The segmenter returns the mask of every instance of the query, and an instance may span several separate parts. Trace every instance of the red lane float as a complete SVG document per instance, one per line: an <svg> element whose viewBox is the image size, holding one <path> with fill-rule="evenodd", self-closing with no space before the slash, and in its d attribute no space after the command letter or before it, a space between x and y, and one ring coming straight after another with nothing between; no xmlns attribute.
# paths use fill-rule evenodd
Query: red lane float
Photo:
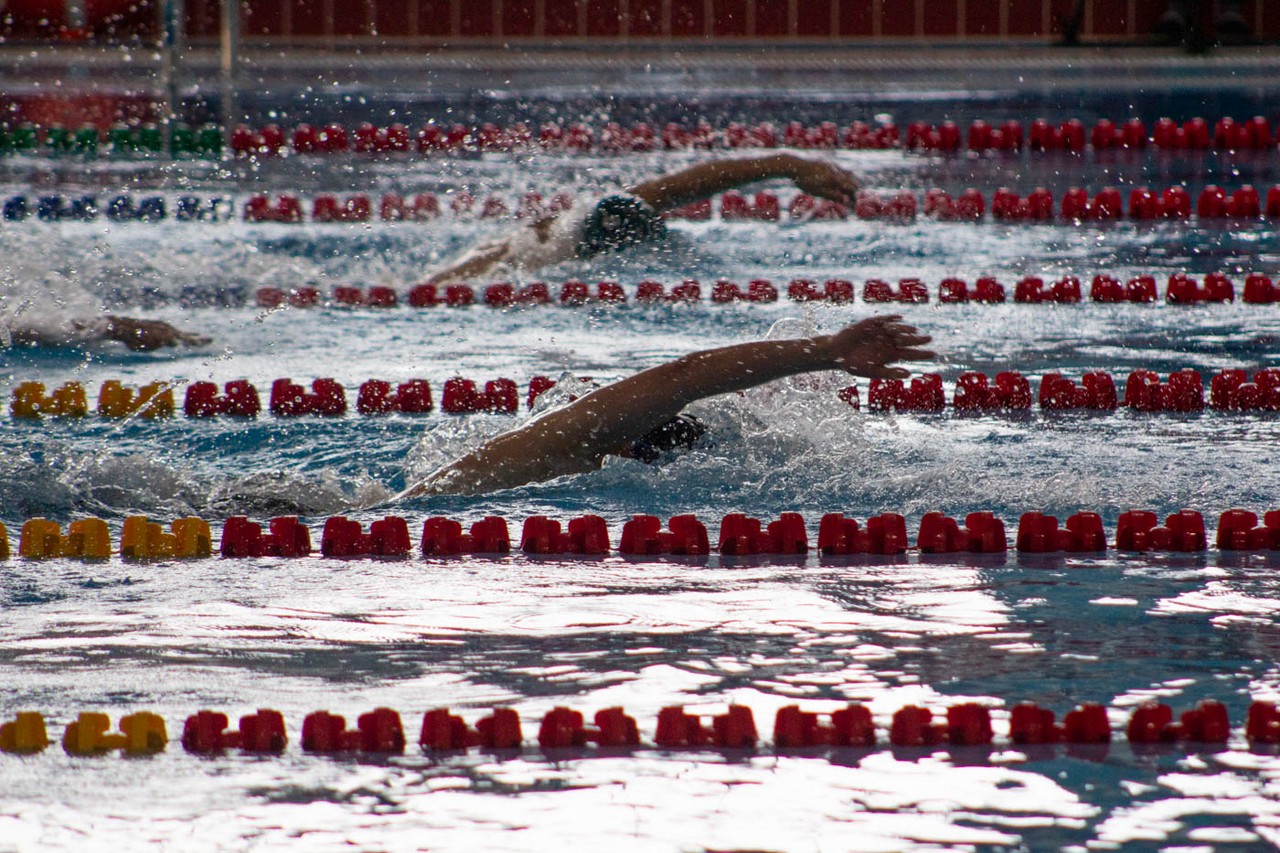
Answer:
<svg viewBox="0 0 1280 853"><path fill-rule="evenodd" d="M412 551L409 532L406 520L397 516L390 516L371 522L368 533L363 532L360 522L334 515L325 521L322 537L321 552L324 557L407 557Z"/></svg>
<svg viewBox="0 0 1280 853"><path fill-rule="evenodd" d="M1083 123L1076 119L1070 119L1062 122L1055 127L1043 118L1032 121L1028 136L1028 149L1034 152L1061 151L1080 153L1085 150L1086 140L1086 133Z"/></svg>
<svg viewBox="0 0 1280 853"><path fill-rule="evenodd" d="M824 746L869 748L877 745L875 727L870 710L859 703L851 703L845 707L826 714L802 711L798 705L785 706L776 712L773 738L775 750L801 749Z"/></svg>
<svg viewBox="0 0 1280 853"><path fill-rule="evenodd" d="M356 411L363 415L378 415L396 412L407 414L420 414L432 412L433 400L429 383L424 379L414 379L399 383L393 392L390 382L371 379L361 384L357 396Z"/></svg>
<svg viewBox="0 0 1280 853"><path fill-rule="evenodd" d="M1044 303L1075 304L1082 301L1082 292L1080 280L1073 276L1067 276L1047 286L1043 279L1028 275L1015 284L1014 301L1021 304L1040 304Z"/></svg>
<svg viewBox="0 0 1280 853"><path fill-rule="evenodd" d="M777 221L781 218L782 206L777 196L771 193L759 192L750 200L737 191L729 191L722 195L720 201L720 216L723 221Z"/></svg>
<svg viewBox="0 0 1280 853"><path fill-rule="evenodd" d="M765 555L800 555L808 553L808 540L803 519L798 513L783 512L778 520L762 525L760 520L741 513L729 513L722 518L717 548L721 554L730 556Z"/></svg>
<svg viewBox="0 0 1280 853"><path fill-rule="evenodd" d="M1100 516L1091 512L1079 512L1067 518L1063 529L1058 529L1058 519L1054 516L1037 512L1028 512L1020 516L1016 541L1017 551L1027 553L1098 553L1105 552L1107 547L1105 534Z"/></svg>
<svg viewBox="0 0 1280 853"><path fill-rule="evenodd" d="M315 288L307 286L292 288L288 291L273 287L266 287L258 288L255 292L255 304L259 307L271 309L278 308L287 305L300 308L308 308L319 304L319 291Z"/></svg>
<svg viewBox="0 0 1280 853"><path fill-rule="evenodd" d="M965 517L965 525L962 529L956 520L940 512L930 512L922 516L917 541L917 548L923 554L980 553L1006 553L1007 543L1004 523L989 512L972 512Z"/></svg>
<svg viewBox="0 0 1280 853"><path fill-rule="evenodd" d="M593 716L594 726L585 726L583 715L578 711L563 707L556 707L545 714L539 726L538 741L539 747L544 750L574 748L582 748L592 744L602 748L621 748L640 746L639 730L635 720L618 707L602 709Z"/></svg>
<svg viewBox="0 0 1280 853"><path fill-rule="evenodd" d="M900 280L896 291L889 282L878 279L870 279L865 282L863 293L864 302L875 303L899 302L904 303L927 303L929 300L928 291L919 278L905 278Z"/></svg>
<svg viewBox="0 0 1280 853"><path fill-rule="evenodd" d="M793 279L787 287L787 295L792 301L801 302L825 301L833 303L846 303L854 301L854 284L846 279L830 279L826 281L820 290L815 281L808 279Z"/></svg>
<svg viewBox="0 0 1280 853"><path fill-rule="evenodd" d="M884 220L898 222L913 222L917 216L918 204L915 194L908 190L901 190L890 195L864 190L855 195L854 214L860 220ZM806 196L798 196L791 206L793 218L804 218L796 213L797 200ZM815 212L810 218L844 218L844 216L832 217L818 216ZM816 211L823 210L819 201ZM843 208L836 207L843 213ZM835 203L825 202L830 205Z"/></svg>
<svg viewBox="0 0 1280 853"><path fill-rule="evenodd" d="M1064 192L1061 203L1060 214L1064 220L1119 220L1125 217L1120 189L1110 187L1099 190L1091 200L1086 189L1074 187Z"/></svg>
<svg viewBox="0 0 1280 853"><path fill-rule="evenodd" d="M1163 703L1148 702L1135 709L1126 727L1127 740L1132 744L1146 745L1184 741L1203 743L1225 743L1230 735L1230 724L1226 708L1222 703L1212 700L1203 700L1193 709L1183 712L1178 723L1174 723L1172 709Z"/></svg>
<svg viewBox="0 0 1280 853"><path fill-rule="evenodd" d="M1117 409L1118 399L1114 382L1110 374L1103 372L1090 372L1083 375L1079 386L1059 374L1047 374L1042 377L1039 392L1039 404L1042 410L1082 410L1110 411Z"/></svg>
<svg viewBox="0 0 1280 853"><path fill-rule="evenodd" d="M1053 219L1054 199L1049 189L1041 187L1035 189L1024 198L1006 188L998 188L993 195L991 205L992 218L998 221L1023 222L1030 221L1047 221ZM975 194L980 203L982 195L976 190L971 189L966 191L966 195ZM983 208L979 202L974 218L980 220Z"/></svg>
<svg viewBox="0 0 1280 853"><path fill-rule="evenodd" d="M699 717L686 713L682 707L672 706L661 709L658 716L654 744L662 748L694 748L710 746L733 749L753 749L757 744L758 736L752 712L748 706L730 705L726 713L712 717L710 726L705 725Z"/></svg>
<svg viewBox="0 0 1280 853"><path fill-rule="evenodd" d="M1203 518L1198 511L1184 510L1168 516L1164 526L1158 526L1158 519L1155 513L1147 511L1131 510L1120 515L1117 523L1116 546L1118 550L1131 551L1162 551L1191 553L1207 550L1207 539Z"/></svg>
<svg viewBox="0 0 1280 853"><path fill-rule="evenodd" d="M1253 411L1280 411L1280 369L1270 368L1254 372L1252 381L1248 381L1248 375L1244 370L1232 369L1222 371L1213 377L1210 388L1210 407L1215 410L1248 412Z"/></svg>
<svg viewBox="0 0 1280 853"><path fill-rule="evenodd" d="M1157 301L1157 286L1154 276L1138 276L1123 284L1119 280L1101 273L1093 278L1090 288L1090 300L1099 303L1120 303L1124 302L1143 303L1152 303Z"/></svg>
<svg viewBox="0 0 1280 853"><path fill-rule="evenodd" d="M922 211L924 215L941 221L980 221L986 209L986 202L981 192L973 188L965 189L960 197L953 199L950 194L940 189L936 188L927 191L924 197ZM993 200L992 211L995 218L1003 218L996 213L997 200ZM1050 199L1050 209L1048 218L1052 217Z"/></svg>
<svg viewBox="0 0 1280 853"><path fill-rule="evenodd" d="M321 378L313 380L310 393L302 386L295 384L288 378L280 378L273 382L270 394L269 407L272 414L278 417L293 417L306 415L337 416L345 415L347 409L345 392L342 386L331 378Z"/></svg>
<svg viewBox="0 0 1280 853"><path fill-rule="evenodd" d="M1163 220L1186 220L1190 218L1192 210L1191 197L1184 187L1174 186L1160 191L1142 187L1131 188L1129 196L1129 217L1134 220L1142 221Z"/></svg>
<svg viewBox="0 0 1280 853"><path fill-rule="evenodd" d="M881 555L897 555L905 553L908 547L905 519L900 514L886 513L868 518L865 527L860 529L856 519L846 517L841 513L827 513L822 517L819 528L817 551L824 556L845 556L862 554Z"/></svg>
<svg viewBox="0 0 1280 853"><path fill-rule="evenodd" d="M187 718L184 724L181 742L184 750L190 753L204 755L215 755L231 749L238 749L248 753L283 754L288 742L283 717L280 712L262 708L254 714L241 716L236 730L228 730L229 722L226 714L204 710Z"/></svg>
<svg viewBox="0 0 1280 853"><path fill-rule="evenodd" d="M1202 284L1182 273L1175 273L1170 276L1166 293L1166 300L1171 304L1217 303L1233 302L1235 294L1233 282L1223 274L1213 273L1206 275Z"/></svg>
<svg viewBox="0 0 1280 853"><path fill-rule="evenodd" d="M463 534L461 522L443 517L428 518L424 523L421 541L421 550L424 556L431 557L491 554L505 554L510 552L510 538L506 520L500 517L488 516L472 524L468 533Z"/></svg>
<svg viewBox="0 0 1280 853"><path fill-rule="evenodd" d="M309 529L294 516L272 518L269 523L269 532L264 534L261 525L250 521L245 516L235 516L227 519L224 523L219 553L225 558L285 557L291 558L311 556L312 549Z"/></svg>
<svg viewBox="0 0 1280 853"><path fill-rule="evenodd" d="M711 302L722 304L733 302L744 302L767 303L776 302L778 298L778 290L771 282L761 279L750 280L745 291L736 283L722 278L714 284L711 293Z"/></svg>
<svg viewBox="0 0 1280 853"><path fill-rule="evenodd" d="M1021 702L1010 710L1010 743L1017 745L1045 745L1058 743L1077 744L1108 744L1111 740L1111 733L1105 707L1095 703L1084 703L1066 714L1061 725L1057 724L1053 710L1042 708L1032 702Z"/></svg>
<svg viewBox="0 0 1280 853"><path fill-rule="evenodd" d="M520 541L520 550L527 554L548 555L559 555L570 554L586 556L604 556L610 552L610 544L606 522L598 515L589 514L569 520L566 530L562 531L560 522L543 516L530 516L525 520Z"/></svg>
<svg viewBox="0 0 1280 853"><path fill-rule="evenodd" d="M1147 370L1136 370L1130 373L1125 383L1124 404L1128 408L1145 412L1195 412L1204 410L1204 388L1201 374L1196 370L1186 369L1169 374L1168 382L1161 383L1158 372Z"/></svg>
<svg viewBox="0 0 1280 853"><path fill-rule="evenodd" d="M377 707L374 711L358 716L356 730L347 730L345 717L324 711L318 711L308 715L303 722L301 743L303 751L322 754L350 752L403 754L406 741L400 715L395 710Z"/></svg>
<svg viewBox="0 0 1280 853"><path fill-rule="evenodd" d="M977 279L971 289L963 279L953 278L942 279L939 286L939 304L953 304L967 302L994 304L1005 303L1006 295L1004 287L994 277L982 277Z"/></svg>
<svg viewBox="0 0 1280 853"><path fill-rule="evenodd" d="M454 377L446 381L441 398L441 410L448 414L469 414L485 412L511 414L518 410L519 402L519 393L515 382L505 377L485 382L484 390L480 391L475 381L459 377Z"/></svg>
<svg viewBox="0 0 1280 853"><path fill-rule="evenodd" d="M523 734L518 714L511 708L494 708L490 716L481 718L473 727L468 727L463 719L450 713L448 709L438 709L424 713L419 740L420 747L426 752L440 752L461 751L473 746L494 750L517 750L523 747Z"/></svg>
<svg viewBox="0 0 1280 853"><path fill-rule="evenodd" d="M938 412L943 410L946 406L941 376L937 374L927 374L923 376L911 379L908 387L902 379L872 379L868 390L868 407L871 411L882 412Z"/></svg>
<svg viewBox="0 0 1280 853"><path fill-rule="evenodd" d="M1243 551L1280 550L1280 510L1268 512L1264 517L1264 526L1258 527L1258 515L1252 512L1236 509L1223 512L1219 520L1215 547L1223 551Z"/></svg>
<svg viewBox="0 0 1280 853"><path fill-rule="evenodd" d="M219 396L217 384L210 382L195 382L188 385L184 401L184 412L187 417L197 418L224 415L236 417L256 417L261 410L261 402L256 388L246 380L234 380L224 384L225 395Z"/></svg>
<svg viewBox="0 0 1280 853"><path fill-rule="evenodd" d="M710 554L709 538L705 525L694 516L685 514L670 517L667 531L662 530L660 518L650 515L636 515L624 524L618 549L621 554L635 556L664 555L683 556L698 556Z"/></svg>
<svg viewBox="0 0 1280 853"><path fill-rule="evenodd" d="M1031 406L1032 398L1029 381L1015 370L997 373L992 386L986 374L970 371L963 373L958 377L952 403L958 412L991 411L1002 410L1009 411L1028 410Z"/></svg>
<svg viewBox="0 0 1280 853"><path fill-rule="evenodd" d="M893 716L889 732L889 742L896 747L923 747L946 743L952 746L986 746L991 744L993 737L989 710L984 706L974 703L964 703L946 708L946 723L934 723L932 714L928 709L910 705L897 710Z"/></svg>

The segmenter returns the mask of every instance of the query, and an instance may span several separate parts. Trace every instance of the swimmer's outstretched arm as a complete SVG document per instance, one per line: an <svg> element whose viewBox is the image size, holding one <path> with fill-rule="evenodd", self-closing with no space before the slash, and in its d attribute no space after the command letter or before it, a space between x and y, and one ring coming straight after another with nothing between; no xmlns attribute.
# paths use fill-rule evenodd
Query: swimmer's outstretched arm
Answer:
<svg viewBox="0 0 1280 853"><path fill-rule="evenodd" d="M106 314L100 327L103 338L121 342L131 349L141 351L147 351L179 344L190 346L201 346L212 342L209 337L181 330L164 321L138 319Z"/></svg>
<svg viewBox="0 0 1280 853"><path fill-rule="evenodd" d="M931 340L893 315L863 320L834 334L800 339L754 342L692 353L594 391L562 409L553 410L515 430L500 435L401 494L399 498L432 493L476 494L596 469L605 455L617 452L675 416L689 404L706 397L746 389L775 379L808 372L840 369L854 375L876 378L904 378L908 370L890 366L893 362L930 360L934 353L918 348Z"/></svg>
<svg viewBox="0 0 1280 853"><path fill-rule="evenodd" d="M778 178L789 178L801 191L845 204L851 204L860 184L851 173L829 161L809 159L786 153L779 153L755 158L714 160L694 165L681 171L659 177L630 187L628 191L644 200L660 213L732 189L763 180Z"/></svg>

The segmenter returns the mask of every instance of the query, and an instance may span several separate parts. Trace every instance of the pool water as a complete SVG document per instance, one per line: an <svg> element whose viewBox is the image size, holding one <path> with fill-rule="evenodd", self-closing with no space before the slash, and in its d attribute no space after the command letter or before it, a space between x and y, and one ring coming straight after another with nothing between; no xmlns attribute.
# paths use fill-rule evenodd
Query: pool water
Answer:
<svg viewBox="0 0 1280 853"><path fill-rule="evenodd" d="M81 710L159 712L175 731L197 709L283 711L293 741L283 758L187 756L177 744L147 760L0 755L0 849L615 850L1257 849L1280 841L1277 757L1234 738L1228 748L1019 749L1006 744L1008 708L1031 699L1062 714L1084 700L1105 703L1115 728L1152 697L1184 710L1204 697L1224 701L1238 727L1250 699L1278 698L1275 555L1140 555L1109 554L820 559L608 559L211 560L154 563L0 562L0 713L43 710L54 735ZM614 543L632 513L697 513L714 533L724 513L803 513L813 540L821 514L904 513L913 536L922 513L990 510L1012 527L1023 511L1101 513L1110 532L1125 509L1200 510L1211 524L1225 508L1277 509L1275 414L881 414L853 411L836 396L845 376L796 379L694 406L714 440L660 467L614 459L599 471L484 496L378 501L526 414L323 419L1 422L0 518L15 532L25 518L122 518L301 514L314 528L333 513L369 521L395 511L417 532L428 515L454 518L603 515ZM210 347L135 355L110 346L0 352L5 398L18 381L222 381L333 376L353 392L364 379L480 379L570 375L608 381L696 348L833 329L887 309L862 303L541 306L508 310L220 307L207 295L273 287L393 284L402 292L427 268L498 225L445 218L427 223L333 225L22 223L0 230L4 277L13 294L102 302L212 335ZM922 278L934 293L941 278L1115 275L1277 272L1280 244L1274 225L936 223L918 222L675 223L667 245L547 270L539 279L624 282L770 278ZM767 741L776 707L829 711L851 700L868 704L883 732L898 707L977 701L992 708L999 744L992 749L711 751L425 756L338 758L304 755L297 743L302 716L320 708L353 717L378 705L401 710L413 743L422 711L447 706L472 721L499 704L518 710L528 739L547 709L625 707L650 743L659 708L680 704L708 713L748 704ZM1280 347L1280 314L1255 305L936 305L892 307L933 337L948 389L961 371L1080 372L1274 367ZM701 153L600 157L528 153L464 158L177 169L48 166L45 179L67 192L96 185L191 191L463 191L507 197L628 182L708 155ZM835 156L877 188L1090 186L1140 179L1155 186L1222 175L1264 184L1271 162L945 160L843 151Z"/></svg>

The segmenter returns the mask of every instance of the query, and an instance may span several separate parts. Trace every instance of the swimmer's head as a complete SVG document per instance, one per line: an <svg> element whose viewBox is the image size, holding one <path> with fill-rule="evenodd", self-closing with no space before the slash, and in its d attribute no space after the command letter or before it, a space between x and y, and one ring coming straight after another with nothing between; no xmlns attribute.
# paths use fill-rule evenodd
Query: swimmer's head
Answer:
<svg viewBox="0 0 1280 853"><path fill-rule="evenodd" d="M631 444L624 455L634 458L649 464L654 464L660 460L665 453L692 448L707 431L705 426L698 418L685 414L681 414L664 424L652 430L644 436Z"/></svg>
<svg viewBox="0 0 1280 853"><path fill-rule="evenodd" d="M599 253L624 248L635 244L660 240L666 235L665 224L648 204L632 196L617 195L605 198L598 203L584 222L576 252L579 257L590 257Z"/></svg>

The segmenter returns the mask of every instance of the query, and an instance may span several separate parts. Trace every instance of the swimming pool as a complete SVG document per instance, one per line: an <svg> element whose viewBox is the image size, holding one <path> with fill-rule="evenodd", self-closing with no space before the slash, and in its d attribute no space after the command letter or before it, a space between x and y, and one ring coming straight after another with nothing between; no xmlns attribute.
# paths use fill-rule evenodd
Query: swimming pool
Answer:
<svg viewBox="0 0 1280 853"><path fill-rule="evenodd" d="M1105 750L1015 748L1004 739L1010 706L1027 699L1063 713L1083 701L1103 702L1116 729L1138 703L1157 697L1182 711L1204 697L1223 700L1238 728L1250 698L1276 699L1274 555L1210 552L1206 554L990 555L708 560L505 558L374 560L20 561L2 563L4 712L43 710L54 736L81 710L156 711L176 730L196 710L280 709L293 741L283 757L186 755L177 744L146 760L4 755L0 846L197 849L556 849L783 849L1259 847L1278 838L1274 754L1248 750L1237 730L1228 750L1130 747L1120 737ZM210 348L139 356L109 349L3 352L6 398L16 382L201 381L337 378L351 395L363 380L479 378L572 374L608 380L696 348L843 324L891 308L934 336L948 390L961 371L1041 373L1272 367L1279 349L1274 305L1043 305L693 304L438 308L257 308L248 297L257 287L405 284L495 224L445 216L432 222L351 224L17 223L0 231L13 282L85 281L95 297L213 335ZM794 381L695 406L715 441L660 468L618 459L597 472L481 497L426 498L396 506L416 536L426 516L604 516L613 542L632 513L697 514L714 531L724 513L803 513L812 542L822 513L904 513L912 537L923 513L989 510L1012 526L1023 511L1099 511L1111 535L1121 511L1200 509L1210 523L1226 508L1276 509L1275 413L1144 413L883 414L853 411L835 395L844 380ZM313 526L340 512L368 524L388 508L359 509L512 422L508 415L443 416L158 420L0 421L9 453L0 462L0 515L13 537L24 518L103 516L117 532L125 515L267 518L297 511ZM1277 272L1280 250L1273 221L1244 228L1171 222L1017 225L919 220L913 222L680 222L663 248L554 269L544 280L683 281L828 278L940 279L1070 275ZM302 717L321 708L353 717L378 705L401 710L412 744L422 711L447 706L472 721L498 704L518 710L528 738L549 709L625 707L650 743L659 709L676 704L710 715L733 703L751 707L765 741L778 706L829 711L853 699L871 707L882 735L899 707L976 701L993 709L998 746L888 750L662 750L498 753L337 758L304 754L296 744ZM393 159L184 168L36 165L45 186L199 192L468 192L512 197L644 176L707 156L702 152L593 156L528 153L429 161ZM1123 181L1267 183L1272 160L909 158L890 150L835 155L878 187L1099 186ZM34 186L15 177L5 196Z"/></svg>

